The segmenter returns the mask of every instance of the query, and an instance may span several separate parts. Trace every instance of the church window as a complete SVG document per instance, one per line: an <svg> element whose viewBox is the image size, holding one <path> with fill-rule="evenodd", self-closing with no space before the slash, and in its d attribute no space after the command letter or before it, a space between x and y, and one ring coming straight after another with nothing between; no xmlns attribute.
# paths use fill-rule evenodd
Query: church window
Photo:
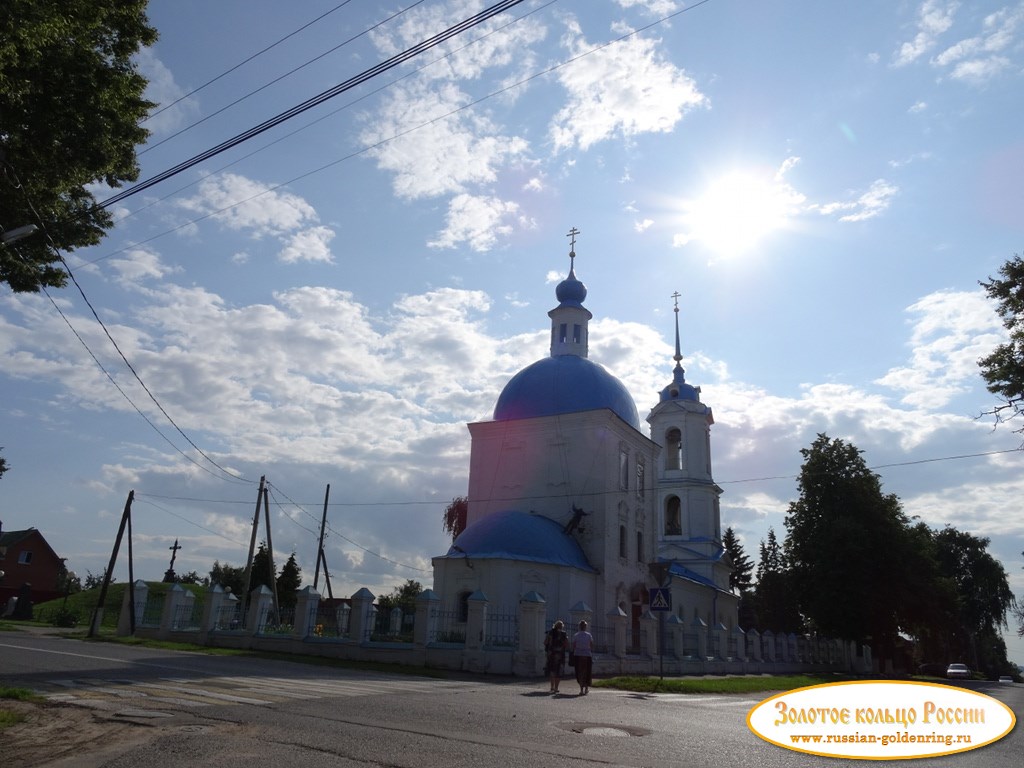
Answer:
<svg viewBox="0 0 1024 768"><path fill-rule="evenodd" d="M471 591L463 591L458 595L459 609L459 622L468 622L469 609L468 600L472 593Z"/></svg>
<svg viewBox="0 0 1024 768"><path fill-rule="evenodd" d="M666 435L666 470L679 470L683 468L683 448L681 431L677 428L673 428L668 431Z"/></svg>
<svg viewBox="0 0 1024 768"><path fill-rule="evenodd" d="M643 499L645 495L645 463L643 457L638 457L636 467L636 489L637 497Z"/></svg>
<svg viewBox="0 0 1024 768"><path fill-rule="evenodd" d="M577 344L581 342L581 325L577 324L574 324L573 329L573 342Z"/></svg>
<svg viewBox="0 0 1024 768"><path fill-rule="evenodd" d="M567 340L567 324L563 323L560 325L559 334L560 336L559 341L564 344Z"/></svg>
<svg viewBox="0 0 1024 768"><path fill-rule="evenodd" d="M681 512L681 503L679 497L673 496L666 500L665 519L665 535L670 536L675 536L682 535Z"/></svg>
<svg viewBox="0 0 1024 768"><path fill-rule="evenodd" d="M625 448L620 448L620 454L619 479L620 489L624 490L628 490L629 470L629 459L628 450Z"/></svg>
<svg viewBox="0 0 1024 768"><path fill-rule="evenodd" d="M627 559L627 545L626 530L625 526L619 526L619 557L623 559Z"/></svg>
<svg viewBox="0 0 1024 768"><path fill-rule="evenodd" d="M637 549L636 558L638 563L642 563L645 562L643 543L643 535L642 531L636 531L636 551Z"/></svg>

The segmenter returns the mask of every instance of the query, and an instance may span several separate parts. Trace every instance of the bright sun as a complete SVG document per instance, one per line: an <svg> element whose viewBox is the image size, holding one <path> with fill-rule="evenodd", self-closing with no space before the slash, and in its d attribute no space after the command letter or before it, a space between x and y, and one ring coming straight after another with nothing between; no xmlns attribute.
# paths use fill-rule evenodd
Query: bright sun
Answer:
<svg viewBox="0 0 1024 768"><path fill-rule="evenodd" d="M688 231L676 236L676 245L697 241L721 256L741 255L754 249L771 233L784 227L795 212L803 198L777 175L762 178L750 173L735 171L718 178L705 189L699 198L684 202L684 225Z"/></svg>

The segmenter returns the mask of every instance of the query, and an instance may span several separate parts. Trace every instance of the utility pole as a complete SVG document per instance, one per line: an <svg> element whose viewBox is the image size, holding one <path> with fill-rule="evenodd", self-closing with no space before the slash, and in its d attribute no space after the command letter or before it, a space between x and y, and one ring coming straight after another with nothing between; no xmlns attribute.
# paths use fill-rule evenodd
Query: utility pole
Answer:
<svg viewBox="0 0 1024 768"><path fill-rule="evenodd" d="M108 566L104 576L96 608L94 610L92 620L87 637L95 637L98 632L102 618L105 601L119 549L126 527L130 521L131 507L134 497L134 490L131 490L128 495ZM132 606L132 614L134 617L134 606Z"/></svg>
<svg viewBox="0 0 1024 768"><path fill-rule="evenodd" d="M320 565L323 554L323 545L325 533L330 488L330 484L327 484L325 494L319 539L318 550L313 587L315 591L318 585Z"/></svg>
<svg viewBox="0 0 1024 768"><path fill-rule="evenodd" d="M244 591L241 597L242 620L244 625L251 584L251 580L252 564L254 556L259 520L260 507L262 502L265 483L265 474L260 480L256 503L249 549L244 574Z"/></svg>
<svg viewBox="0 0 1024 768"><path fill-rule="evenodd" d="M263 505L265 516L268 552L270 568L270 576L272 588L273 604L277 624L281 622L278 596L276 571L274 559L270 521L269 506L269 489L264 486L263 491Z"/></svg>

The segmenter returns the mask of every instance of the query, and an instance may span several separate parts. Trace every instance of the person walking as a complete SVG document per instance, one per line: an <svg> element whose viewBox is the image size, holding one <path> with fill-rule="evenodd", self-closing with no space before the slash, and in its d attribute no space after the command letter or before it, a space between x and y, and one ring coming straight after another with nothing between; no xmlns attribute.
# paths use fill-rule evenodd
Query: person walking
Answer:
<svg viewBox="0 0 1024 768"><path fill-rule="evenodd" d="M588 623L583 619L578 626L578 631L573 637L571 650L574 657L576 680L580 687L580 695L587 695L592 682L592 661L593 637L588 630Z"/></svg>
<svg viewBox="0 0 1024 768"><path fill-rule="evenodd" d="M545 646L547 662L546 669L550 683L550 694L558 692L565 654L569 644L567 634L564 630L564 623L558 619L553 625L545 637Z"/></svg>

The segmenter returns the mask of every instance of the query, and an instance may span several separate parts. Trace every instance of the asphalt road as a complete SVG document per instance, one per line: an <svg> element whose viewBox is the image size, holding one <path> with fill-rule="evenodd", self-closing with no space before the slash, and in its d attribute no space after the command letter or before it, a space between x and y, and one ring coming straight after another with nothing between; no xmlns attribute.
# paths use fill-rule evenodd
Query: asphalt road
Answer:
<svg viewBox="0 0 1024 768"><path fill-rule="evenodd" d="M216 765L221 768L376 766L510 768L555 765L564 768L580 765L650 766L862 766L863 761L826 758L787 750L761 740L746 727L746 714L763 696L642 695L596 688L581 698L573 681L563 681L561 695L549 696L547 682L457 676L442 679L396 674L369 673L302 664L178 652L81 641L18 632L0 634L0 685L22 686L118 720L144 724L150 739L116 757L79 755L73 765L133 768L140 764L172 768ZM958 755L914 760L910 764L981 768L1020 768L1024 739L1019 728L992 745ZM999 698L1019 716L1024 705L1024 685L977 684L977 690ZM872 762L876 765L908 766L908 761Z"/></svg>

